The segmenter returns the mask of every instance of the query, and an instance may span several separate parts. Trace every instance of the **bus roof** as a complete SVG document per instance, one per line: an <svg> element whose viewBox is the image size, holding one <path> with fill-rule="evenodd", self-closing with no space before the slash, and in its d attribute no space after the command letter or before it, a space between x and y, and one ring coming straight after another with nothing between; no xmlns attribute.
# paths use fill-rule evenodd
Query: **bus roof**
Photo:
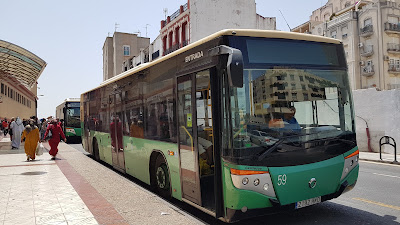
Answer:
<svg viewBox="0 0 400 225"><path fill-rule="evenodd" d="M151 62L142 64L111 78L104 81L97 87L81 94L85 94L92 91L102 87L140 71L171 58L184 52L216 38L222 36L243 36L254 37L277 38L299 40L319 42L329 43L336 44L341 44L341 40L326 37L308 34L282 31L270 30L246 29L225 29L197 41L175 51L165 56L159 58Z"/></svg>
<svg viewBox="0 0 400 225"><path fill-rule="evenodd" d="M68 98L63 101L65 102L80 102L80 98Z"/></svg>

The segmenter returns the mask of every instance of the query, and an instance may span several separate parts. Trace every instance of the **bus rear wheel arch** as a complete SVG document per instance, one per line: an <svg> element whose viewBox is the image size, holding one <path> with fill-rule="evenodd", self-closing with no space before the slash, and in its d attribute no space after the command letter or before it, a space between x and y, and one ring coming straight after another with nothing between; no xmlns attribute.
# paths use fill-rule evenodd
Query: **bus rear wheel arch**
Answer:
<svg viewBox="0 0 400 225"><path fill-rule="evenodd" d="M171 190L170 175L168 166L164 157L162 153L158 152L153 152L151 156L150 165L150 176L151 188L161 196L168 199L171 197Z"/></svg>

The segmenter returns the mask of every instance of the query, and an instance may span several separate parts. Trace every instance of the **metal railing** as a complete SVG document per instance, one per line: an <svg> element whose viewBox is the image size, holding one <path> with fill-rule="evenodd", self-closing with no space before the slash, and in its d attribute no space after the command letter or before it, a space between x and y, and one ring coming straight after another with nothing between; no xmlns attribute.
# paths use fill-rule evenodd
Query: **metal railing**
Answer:
<svg viewBox="0 0 400 225"><path fill-rule="evenodd" d="M365 35L372 34L373 32L373 25L368 25L364 26L364 27L360 29L360 35Z"/></svg>
<svg viewBox="0 0 400 225"><path fill-rule="evenodd" d="M388 84L388 89L391 90L396 89L400 89L400 84Z"/></svg>
<svg viewBox="0 0 400 225"><path fill-rule="evenodd" d="M392 43L388 43L387 46L387 51L391 51L400 52L400 44Z"/></svg>
<svg viewBox="0 0 400 225"><path fill-rule="evenodd" d="M359 53L363 56L369 56L373 54L374 53L373 49L373 45L368 45L364 46L361 50L361 53Z"/></svg>
<svg viewBox="0 0 400 225"><path fill-rule="evenodd" d="M389 23L391 22L386 22L384 25L384 27L385 31L389 31L400 32L400 22L399 24Z"/></svg>
<svg viewBox="0 0 400 225"><path fill-rule="evenodd" d="M400 65L398 65L390 64L389 67L388 71L391 72L400 72Z"/></svg>
<svg viewBox="0 0 400 225"><path fill-rule="evenodd" d="M375 73L374 69L374 65L370 65L368 66L364 66L362 69L362 73L365 75L371 75Z"/></svg>
<svg viewBox="0 0 400 225"><path fill-rule="evenodd" d="M397 148L396 143L394 139L395 138L393 138L389 136L384 136L380 139L379 143L380 147L380 159L383 160L382 157L382 145L386 145L387 144L392 146L393 148L394 146L394 162L393 160L392 164L399 164L399 162L397 160ZM385 140L385 141L383 144L382 141L384 138Z"/></svg>

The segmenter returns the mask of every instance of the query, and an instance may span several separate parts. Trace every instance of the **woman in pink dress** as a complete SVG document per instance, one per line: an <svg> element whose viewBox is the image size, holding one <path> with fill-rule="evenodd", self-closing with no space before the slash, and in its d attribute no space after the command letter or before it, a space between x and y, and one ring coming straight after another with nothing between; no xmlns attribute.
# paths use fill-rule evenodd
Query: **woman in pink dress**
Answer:
<svg viewBox="0 0 400 225"><path fill-rule="evenodd" d="M51 139L49 140L49 144L51 148L49 152L49 154L53 157L50 159L55 160L56 156L56 155L58 152L58 148L57 148L60 141L60 134L63 139L65 143L66 142L66 138L60 126L56 120L53 120L47 128L46 132L44 136L44 138L45 140L50 130L51 132Z"/></svg>

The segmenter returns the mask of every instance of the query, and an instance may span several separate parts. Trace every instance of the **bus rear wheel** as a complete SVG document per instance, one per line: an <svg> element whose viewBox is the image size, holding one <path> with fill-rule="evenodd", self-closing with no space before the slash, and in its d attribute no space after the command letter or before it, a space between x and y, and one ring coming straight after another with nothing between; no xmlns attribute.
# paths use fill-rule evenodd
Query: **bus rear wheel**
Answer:
<svg viewBox="0 0 400 225"><path fill-rule="evenodd" d="M94 158L96 161L100 161L99 151L98 142L97 144L97 139L94 139L93 142L93 154Z"/></svg>
<svg viewBox="0 0 400 225"><path fill-rule="evenodd" d="M171 189L169 173L168 168L163 156L162 155L158 155L156 161L154 169L155 181L156 190L162 197L167 198L167 199L171 197Z"/></svg>

